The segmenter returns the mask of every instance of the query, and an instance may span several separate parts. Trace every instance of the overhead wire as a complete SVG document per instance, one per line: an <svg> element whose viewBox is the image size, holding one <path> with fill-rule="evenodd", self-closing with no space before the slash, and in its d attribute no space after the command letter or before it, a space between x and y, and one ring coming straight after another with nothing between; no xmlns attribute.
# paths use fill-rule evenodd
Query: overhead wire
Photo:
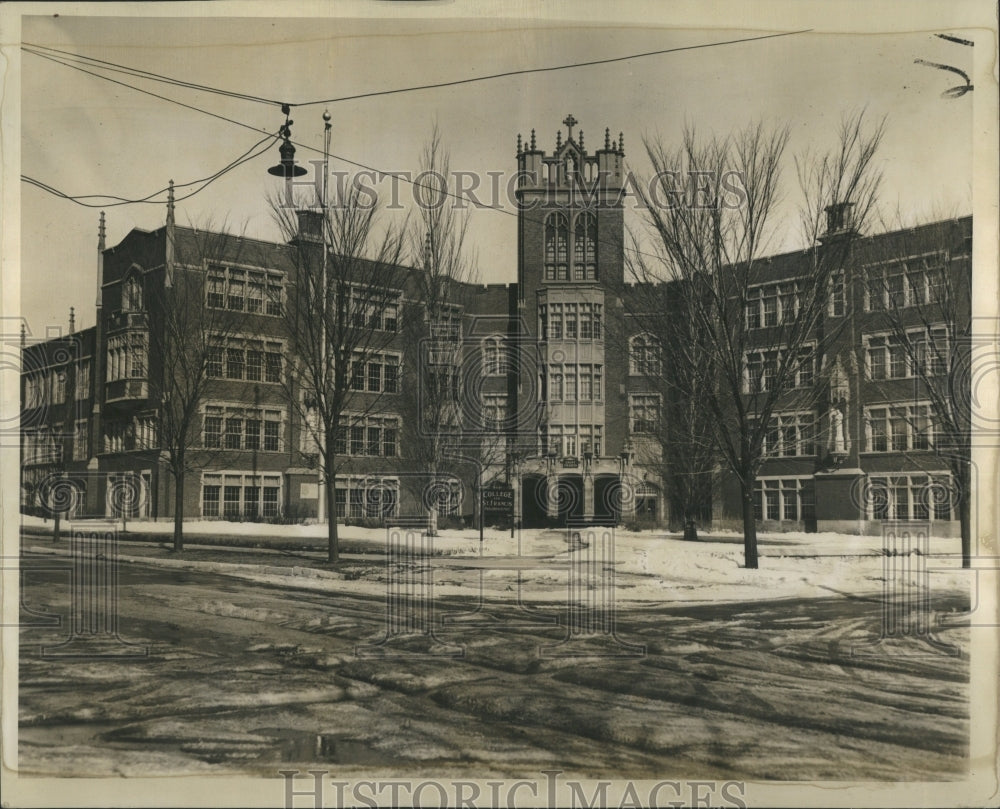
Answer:
<svg viewBox="0 0 1000 809"><path fill-rule="evenodd" d="M24 50L39 57L92 76L259 133L266 130L246 123L95 72L72 62L85 59L97 69L117 68L117 72L125 72L138 78L145 78L240 99L291 107L336 103L344 101L459 85L505 77L591 66L671 53L757 41L806 33L813 29L801 30L692 45L556 66L525 69L443 82L299 103L283 102L174 79L164 75L120 65L93 57L85 57L45 46L25 44ZM421 188L475 205L479 209L493 210L515 217L521 215L498 205L484 204L477 200L414 181L404 173L386 171L334 153L326 153L324 156L379 175L399 179L417 188ZM72 197L31 179L21 176L25 180L57 195L89 207L101 206L78 202L90 196ZM322 149L289 139L290 143L318 154L324 154ZM40 51L36 48L67 55L57 57ZM129 204L134 201L121 201L113 204ZM197 191L180 199L191 198ZM633 248L632 252L642 254Z"/></svg>
<svg viewBox="0 0 1000 809"><path fill-rule="evenodd" d="M23 181L49 193L85 207L104 208L130 204L163 204L163 200L153 199L173 188L185 188L200 184L200 188L176 198L175 202L186 200L205 189L213 182L232 170L269 151L278 136L274 134L264 138L226 166L207 177L183 183L176 183L158 190L142 198L131 199L109 194L70 195L48 184L27 175L20 175ZM111 202L91 203L81 201L91 199L115 200ZM258 147L266 142L266 146L257 151Z"/></svg>
<svg viewBox="0 0 1000 809"><path fill-rule="evenodd" d="M396 178L414 187L432 191L438 194L475 205L479 209L495 211L517 218L522 213L510 211L500 205L485 204L455 193L415 181L404 173L386 171L331 152L325 154L322 149L288 138L289 142L299 147L382 176ZM37 54L58 64L139 92L224 121L257 132L263 130L250 124L205 110L199 107L182 102L85 69L77 65L62 61L61 58ZM51 193L86 207L105 207L98 204L83 203L51 187L22 176L23 180ZM617 247L621 247L624 251L655 258L654 254L647 253L615 243ZM195 192L182 197L179 201L192 197ZM131 204L126 201L114 204ZM606 240L598 239L598 244Z"/></svg>
<svg viewBox="0 0 1000 809"><path fill-rule="evenodd" d="M300 107L343 102L432 89L437 89L503 78L601 65L680 52L753 42L808 33L814 29L802 29L794 31L789 31L660 49L618 56L550 66L512 70L485 75L378 91L372 91L324 99L295 102L282 101L223 89L184 80L84 55L32 43L23 43L29 48L40 49L65 56L78 61L85 60L89 64L151 80L254 102L279 105L286 104L290 107Z"/></svg>

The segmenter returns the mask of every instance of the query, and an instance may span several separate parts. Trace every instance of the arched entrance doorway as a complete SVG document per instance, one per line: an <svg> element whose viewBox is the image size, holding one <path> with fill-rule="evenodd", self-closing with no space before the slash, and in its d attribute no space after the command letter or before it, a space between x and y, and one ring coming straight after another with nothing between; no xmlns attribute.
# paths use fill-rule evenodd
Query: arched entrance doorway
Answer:
<svg viewBox="0 0 1000 809"><path fill-rule="evenodd" d="M558 515L557 524L563 527L572 522L582 522L584 515L584 487L582 475L564 475L559 477L556 488L557 508Z"/></svg>
<svg viewBox="0 0 1000 809"><path fill-rule="evenodd" d="M594 482L594 523L601 525L617 525L620 521L623 495L621 479L618 475L596 475Z"/></svg>
<svg viewBox="0 0 1000 809"><path fill-rule="evenodd" d="M524 475L521 480L521 522L523 527L528 528L544 527L547 522L547 493L545 477L538 475Z"/></svg>

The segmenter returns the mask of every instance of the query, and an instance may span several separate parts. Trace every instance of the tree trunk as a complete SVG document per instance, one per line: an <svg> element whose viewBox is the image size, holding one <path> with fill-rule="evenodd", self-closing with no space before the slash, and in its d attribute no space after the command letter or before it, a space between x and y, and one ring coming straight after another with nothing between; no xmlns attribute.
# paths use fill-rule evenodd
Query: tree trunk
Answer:
<svg viewBox="0 0 1000 809"><path fill-rule="evenodd" d="M968 466L964 466L960 477L959 514L961 539L962 567L966 569L971 567L972 544L971 529L971 509L970 482L971 474Z"/></svg>
<svg viewBox="0 0 1000 809"><path fill-rule="evenodd" d="M324 487L327 510L327 523L328 529L327 533L328 545L328 563L336 565L339 561L339 544L335 497L335 477L329 473L333 463L328 460L326 470Z"/></svg>
<svg viewBox="0 0 1000 809"><path fill-rule="evenodd" d="M57 510L54 513L53 535L52 542L57 544L61 538L61 533L60 522L61 512Z"/></svg>
<svg viewBox="0 0 1000 809"><path fill-rule="evenodd" d="M432 462L429 466L430 478L427 485L432 496L428 498L427 513L427 536L437 536L438 532L438 504L437 481L437 466L436 462ZM437 452L436 448L432 451Z"/></svg>
<svg viewBox="0 0 1000 809"><path fill-rule="evenodd" d="M183 518L184 496L184 470L181 468L175 471L174 477L175 487L173 547L173 552L180 553L183 551Z"/></svg>
<svg viewBox="0 0 1000 809"><path fill-rule="evenodd" d="M756 525L753 496L754 492L752 480L748 483L741 480L742 510L744 541L745 569L758 569L758 561Z"/></svg>

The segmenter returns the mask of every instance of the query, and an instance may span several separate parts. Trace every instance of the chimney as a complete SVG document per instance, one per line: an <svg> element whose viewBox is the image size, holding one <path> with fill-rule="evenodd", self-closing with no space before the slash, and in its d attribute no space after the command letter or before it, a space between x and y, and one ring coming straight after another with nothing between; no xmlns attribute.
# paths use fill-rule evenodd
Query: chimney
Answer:
<svg viewBox="0 0 1000 809"><path fill-rule="evenodd" d="M324 219L323 210L307 209L296 211L298 219L298 229L294 241L313 242L322 243L324 239L323 229Z"/></svg>
<svg viewBox="0 0 1000 809"><path fill-rule="evenodd" d="M853 210L854 203L849 202L841 202L828 205L825 209L827 220L827 226L822 238L824 240L834 236L845 235L854 231Z"/></svg>

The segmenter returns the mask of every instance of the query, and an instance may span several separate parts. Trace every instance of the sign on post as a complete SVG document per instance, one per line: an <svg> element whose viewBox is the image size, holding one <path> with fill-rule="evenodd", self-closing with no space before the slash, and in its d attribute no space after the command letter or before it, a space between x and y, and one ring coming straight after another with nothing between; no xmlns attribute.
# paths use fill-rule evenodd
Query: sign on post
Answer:
<svg viewBox="0 0 1000 809"><path fill-rule="evenodd" d="M483 491L483 504L484 522L489 523L507 523L513 521L514 509L514 492L512 487L508 485L489 487Z"/></svg>

